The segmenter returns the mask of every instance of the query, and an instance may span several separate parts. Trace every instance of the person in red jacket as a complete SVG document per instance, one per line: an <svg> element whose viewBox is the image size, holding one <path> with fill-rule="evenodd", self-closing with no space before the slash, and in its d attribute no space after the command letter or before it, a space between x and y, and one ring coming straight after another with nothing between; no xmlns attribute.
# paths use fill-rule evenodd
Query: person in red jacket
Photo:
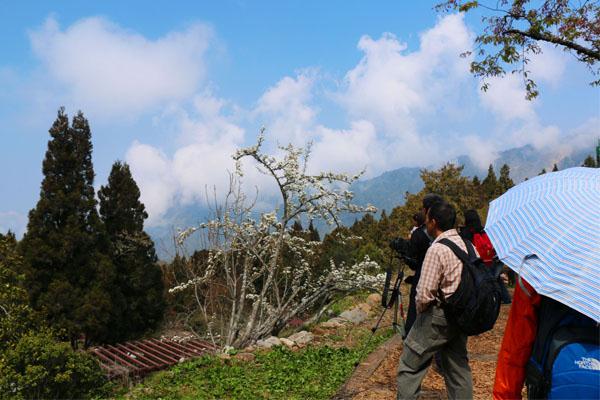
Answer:
<svg viewBox="0 0 600 400"><path fill-rule="evenodd" d="M494 400L506 400L521 399L526 373L526 366L531 356L538 328L538 312L540 305L541 297L522 277L515 287L512 306L510 310L500 351L498 357L493 394Z"/></svg>
<svg viewBox="0 0 600 400"><path fill-rule="evenodd" d="M460 229L460 234L463 239L468 240L474 245L484 264L490 268L496 276L500 276L503 266L496 256L496 252L489 238L482 225L480 217L476 210L471 209L464 212L465 226ZM499 282L501 290L502 304L511 304L511 297L505 285L504 280L499 278Z"/></svg>

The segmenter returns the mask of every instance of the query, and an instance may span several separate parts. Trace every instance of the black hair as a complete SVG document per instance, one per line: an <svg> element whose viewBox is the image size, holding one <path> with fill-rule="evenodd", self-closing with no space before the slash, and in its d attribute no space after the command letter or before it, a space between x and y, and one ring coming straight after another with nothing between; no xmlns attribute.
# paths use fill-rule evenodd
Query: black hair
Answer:
<svg viewBox="0 0 600 400"><path fill-rule="evenodd" d="M423 208L426 210L429 210L433 204L440 202L443 202L444 200L440 195L432 193L430 193L425 195L422 201Z"/></svg>
<svg viewBox="0 0 600 400"><path fill-rule="evenodd" d="M422 212L414 213L412 218L414 222L415 222L417 226L421 226L425 222L425 218Z"/></svg>
<svg viewBox="0 0 600 400"><path fill-rule="evenodd" d="M484 229L483 228L480 217L477 211L473 209L472 209L465 211L464 215L465 223L465 227L470 228L471 228L476 232L480 232Z"/></svg>
<svg viewBox="0 0 600 400"><path fill-rule="evenodd" d="M455 226L456 218L456 212L453 206L445 202L437 202L432 205L429 209L428 215L430 220L435 218L438 228L442 231L446 231L453 228Z"/></svg>

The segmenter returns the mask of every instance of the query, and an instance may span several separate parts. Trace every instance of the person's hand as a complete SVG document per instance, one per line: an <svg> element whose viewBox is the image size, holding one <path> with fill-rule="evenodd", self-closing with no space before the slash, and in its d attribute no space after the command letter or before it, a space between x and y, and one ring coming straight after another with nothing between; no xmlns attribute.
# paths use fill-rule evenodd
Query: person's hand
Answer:
<svg viewBox="0 0 600 400"><path fill-rule="evenodd" d="M500 277L502 281L505 285L507 285L509 281L508 278L507 274L504 272L502 273L501 273Z"/></svg>

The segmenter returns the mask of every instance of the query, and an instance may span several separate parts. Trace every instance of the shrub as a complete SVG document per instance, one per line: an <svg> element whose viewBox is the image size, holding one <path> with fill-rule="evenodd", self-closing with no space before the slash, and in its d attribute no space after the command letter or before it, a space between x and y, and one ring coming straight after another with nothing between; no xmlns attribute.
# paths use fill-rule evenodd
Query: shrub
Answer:
<svg viewBox="0 0 600 400"><path fill-rule="evenodd" d="M21 337L13 346L0 355L0 399L79 398L88 398L96 396L101 396L106 393L107 383L98 363L91 355L78 351L74 351L68 343L58 342L47 332L36 333L31 332Z"/></svg>

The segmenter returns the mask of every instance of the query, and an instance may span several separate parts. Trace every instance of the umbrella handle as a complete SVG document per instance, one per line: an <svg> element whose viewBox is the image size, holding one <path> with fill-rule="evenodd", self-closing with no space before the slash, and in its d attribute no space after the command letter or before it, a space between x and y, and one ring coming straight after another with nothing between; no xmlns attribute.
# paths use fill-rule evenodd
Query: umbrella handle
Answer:
<svg viewBox="0 0 600 400"><path fill-rule="evenodd" d="M528 298L531 298L532 295L522 282L522 276L521 272L524 265L527 261L533 258L537 258L537 255L533 254L528 254L530 255L525 256L522 261L520 265L518 274L519 276L518 281L519 285Z"/></svg>

